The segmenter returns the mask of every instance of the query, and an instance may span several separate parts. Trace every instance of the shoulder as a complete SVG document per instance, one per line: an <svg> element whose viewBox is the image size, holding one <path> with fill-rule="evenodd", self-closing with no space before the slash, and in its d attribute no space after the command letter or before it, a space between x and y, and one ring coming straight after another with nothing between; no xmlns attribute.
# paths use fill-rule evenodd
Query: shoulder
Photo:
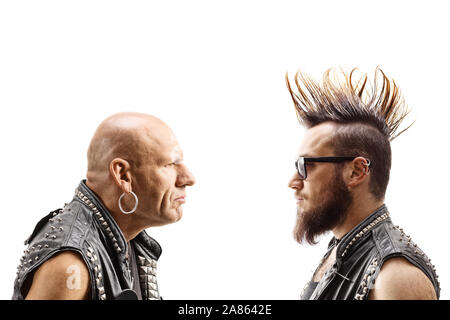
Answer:
<svg viewBox="0 0 450 320"><path fill-rule="evenodd" d="M406 259L402 257L395 257L387 260L382 266L372 290L369 296L369 299L374 300L422 300L437 299L433 284L425 274L425 273L411 263Z"/></svg>
<svg viewBox="0 0 450 320"><path fill-rule="evenodd" d="M77 252L71 251L64 251L57 254L46 261L36 270L33 276L31 286L25 299L38 299L42 300L53 299L70 299L74 300L83 299L88 299L90 296L90 278L88 269L82 257Z"/></svg>

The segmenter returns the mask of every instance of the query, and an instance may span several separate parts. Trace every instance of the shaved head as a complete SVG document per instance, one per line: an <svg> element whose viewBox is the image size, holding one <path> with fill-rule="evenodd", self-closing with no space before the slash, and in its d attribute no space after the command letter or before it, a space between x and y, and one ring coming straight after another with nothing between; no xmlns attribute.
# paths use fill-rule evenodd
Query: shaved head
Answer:
<svg viewBox="0 0 450 320"><path fill-rule="evenodd" d="M142 165L143 159L157 151L159 146L165 142L161 138L175 139L171 130L163 121L151 115L139 113L126 112L114 114L103 121L97 129L91 141L88 151L88 177L90 172L107 171L111 160L115 158L121 158L127 160L132 167L138 167Z"/></svg>
<svg viewBox="0 0 450 320"><path fill-rule="evenodd" d="M96 130L91 141L87 154L88 162L87 178L86 185L98 195L117 220L129 227L122 227L136 230L161 225L177 221L181 218L182 210L181 206L185 201L186 194L185 187L193 185L195 180L183 162L183 152L172 130L161 120L151 115L127 112L114 114L103 121ZM138 199L138 205L136 211L131 215L125 216L118 206L118 198L125 194L122 203L126 211L134 207L136 201L131 192L135 194ZM122 230L125 234L128 230Z"/></svg>

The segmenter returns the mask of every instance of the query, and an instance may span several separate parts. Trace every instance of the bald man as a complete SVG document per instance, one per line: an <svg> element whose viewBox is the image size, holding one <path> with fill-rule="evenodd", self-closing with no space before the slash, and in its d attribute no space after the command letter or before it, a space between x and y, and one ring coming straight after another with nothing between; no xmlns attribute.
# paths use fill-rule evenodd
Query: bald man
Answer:
<svg viewBox="0 0 450 320"><path fill-rule="evenodd" d="M62 209L55 210L39 221L30 237L25 242L28 246L18 268L14 289L13 299L160 299L156 278L156 264L161 252L160 245L145 232L146 228L164 225L178 221L182 215L182 206L186 198L186 186L192 186L196 181L183 162L183 153L172 131L164 122L150 115L135 113L120 113L111 116L102 122L96 131L89 146L87 179L82 181L76 189L74 199Z"/></svg>

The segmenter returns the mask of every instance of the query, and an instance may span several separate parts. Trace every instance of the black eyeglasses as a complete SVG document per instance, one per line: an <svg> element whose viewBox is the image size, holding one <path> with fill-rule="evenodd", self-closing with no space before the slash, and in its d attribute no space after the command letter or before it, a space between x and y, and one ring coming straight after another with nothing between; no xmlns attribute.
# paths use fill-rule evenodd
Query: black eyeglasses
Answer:
<svg viewBox="0 0 450 320"><path fill-rule="evenodd" d="M301 180L305 180L307 177L307 173L305 164L309 162L315 162L332 163L336 163L354 160L354 159L358 157L334 156L336 157L299 157L295 162L295 166L298 172L299 176ZM366 158L367 164L367 166L370 167L370 160Z"/></svg>

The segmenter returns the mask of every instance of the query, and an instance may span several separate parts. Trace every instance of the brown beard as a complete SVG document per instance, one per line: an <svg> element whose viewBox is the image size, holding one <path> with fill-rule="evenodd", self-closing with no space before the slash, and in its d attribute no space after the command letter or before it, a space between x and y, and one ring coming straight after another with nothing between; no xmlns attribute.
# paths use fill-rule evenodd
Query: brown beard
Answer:
<svg viewBox="0 0 450 320"><path fill-rule="evenodd" d="M305 241L311 245L317 244L317 237L331 230L343 222L346 217L347 211L353 199L343 180L341 172L336 168L334 175L331 179L330 184L323 192L323 199L317 207L310 210L300 213L300 208L298 208L296 225L294 231L294 239L301 244Z"/></svg>

